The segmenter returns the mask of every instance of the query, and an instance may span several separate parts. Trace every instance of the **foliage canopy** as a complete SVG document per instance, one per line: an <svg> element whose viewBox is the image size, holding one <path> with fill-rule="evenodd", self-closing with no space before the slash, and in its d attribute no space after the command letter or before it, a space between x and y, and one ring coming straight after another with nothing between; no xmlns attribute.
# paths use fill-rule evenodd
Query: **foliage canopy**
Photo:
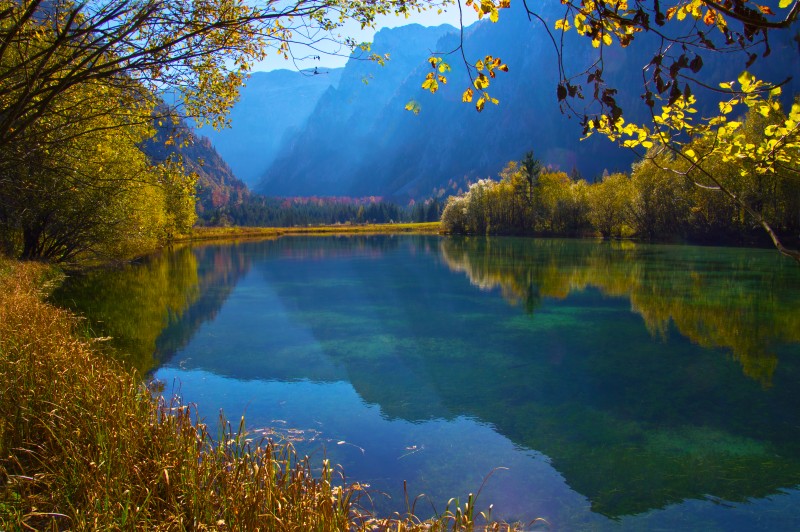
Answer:
<svg viewBox="0 0 800 532"><path fill-rule="evenodd" d="M671 0L664 2L657 0L561 0L560 7L521 1L528 19L543 25L554 47L559 80L555 98L564 113L580 120L584 137L599 133L627 148L641 149L640 156L652 158L665 149L688 164L682 173L700 187L713 190L744 211L767 232L778 250L800 261L800 251L785 246L777 232L754 204L735 192L724 175L715 172L709 163L721 159L722 163L737 164L741 179L753 173L789 180L783 186L796 186L800 167L800 105L797 101L785 110L779 99L787 78L760 80L749 70L754 64L781 60L780 54L772 54L770 38L778 32L796 32L800 3L796 0L761 3L751 0ZM615 86L606 77L609 48L639 46L649 51L650 62L642 65L641 96L650 112L648 122L627 121ZM499 59L487 55L472 64L459 47L472 83L463 94L463 101L471 103L477 90L476 110L482 111L486 102L498 103L487 91L497 72L509 69ZM719 74L704 68L704 59L711 54L721 54L734 64L738 62L742 69L736 80L714 78ZM497 22L501 10L511 7L508 0L466 1L480 15ZM590 45L590 60L578 67L565 59L582 41ZM758 113L766 119L755 142L740 115ZM701 116L699 99L719 102L717 114ZM443 76L448 65L438 56L433 64ZM423 87L435 92L430 73ZM704 137L702 147L694 141Z"/></svg>

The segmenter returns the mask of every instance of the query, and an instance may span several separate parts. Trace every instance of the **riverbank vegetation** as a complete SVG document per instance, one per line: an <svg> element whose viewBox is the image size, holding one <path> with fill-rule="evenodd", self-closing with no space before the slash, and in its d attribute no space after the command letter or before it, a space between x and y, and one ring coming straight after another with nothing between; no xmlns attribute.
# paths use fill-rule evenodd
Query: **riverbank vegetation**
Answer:
<svg viewBox="0 0 800 532"><path fill-rule="evenodd" d="M637 237L644 240L737 244L769 243L759 219L764 219L789 247L800 245L800 167L788 164L769 173L760 173L746 161L730 162L715 152L705 157L704 165L712 171L748 208L732 202L691 161L670 151L651 149L643 160L634 165L630 174L617 173L609 175L594 183L572 178L566 174L532 167L529 159L508 164L497 180L485 179L473 184L465 194L450 198L442 215L442 229L449 233L493 234L596 235L607 237ZM744 129L753 143L758 143L770 122L779 123L785 118L773 109L767 118L752 111L744 120ZM692 154L705 152L714 139L702 137L684 149Z"/></svg>
<svg viewBox="0 0 800 532"><path fill-rule="evenodd" d="M240 226L226 227L194 227L185 234L175 238L176 242L225 239L270 238L292 235L335 235L358 234L393 234L402 233L425 234L437 234L440 229L440 222L411 223L367 223L361 224L347 223L331 225L319 225L284 227L244 227Z"/></svg>
<svg viewBox="0 0 800 532"><path fill-rule="evenodd" d="M38 262L20 263L0 258L0 481L0 528L8 531L25 528L44 529L256 530L463 529L482 518L473 510L474 497L462 508L455 500L442 515L426 522L413 515L411 503L408 515L378 518L369 512L369 497L358 483L347 484L342 472L326 461L317 464L296 454L290 445L249 439L242 423L227 427L220 435L210 435L194 408L166 399L142 385L139 375L124 371L116 363L98 355L93 339L80 338L76 317L43 301L43 297L58 279L58 272ZM497 523L495 529L508 527Z"/></svg>

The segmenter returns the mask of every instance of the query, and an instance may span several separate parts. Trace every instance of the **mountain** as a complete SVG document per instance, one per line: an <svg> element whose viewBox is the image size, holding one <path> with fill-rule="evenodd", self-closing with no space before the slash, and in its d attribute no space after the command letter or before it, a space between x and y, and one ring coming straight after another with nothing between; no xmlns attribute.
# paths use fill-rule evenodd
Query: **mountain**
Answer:
<svg viewBox="0 0 800 532"><path fill-rule="evenodd" d="M488 104L481 114L460 100L463 91L469 84L460 55L455 54L448 59L453 69L448 82L434 96L419 87L431 68L427 61L432 51L456 49L460 34L452 27L427 28L411 26L382 30L376 34L372 51L392 57L383 68L373 63L350 60L342 72L339 86L329 88L321 97L301 130L285 142L255 190L268 195L289 196L319 195L380 196L397 201L455 192L469 181L496 175L509 160L519 160L530 149L545 165L568 172L575 170L588 179L598 178L604 171L627 171L634 160L633 152L617 148L601 137L580 141L581 126L561 113L557 104L558 60L552 43L537 21L530 22L521 7L504 10L497 24L485 20L465 29L463 45L469 58L491 53L509 66L509 73L499 73L488 91L499 100L498 106ZM642 65L648 64L657 45L654 35L643 34L636 38L639 45L623 50L617 46L604 49L605 79L620 91L616 98L630 120L647 120L648 110L641 99ZM572 31L565 36L564 71L578 73L590 65L596 51ZM734 79L744 67L723 54L708 53L702 71L716 79ZM800 71L800 58L791 44L771 39L773 57L781 57L779 68L783 73ZM422 109L418 116L404 110L407 101L416 100ZM551 28L556 15L543 13ZM798 92L796 82L786 93Z"/></svg>
<svg viewBox="0 0 800 532"><path fill-rule="evenodd" d="M143 152L155 163L163 162L175 154L181 155L185 170L198 174L196 211L202 220L209 221L217 221L215 218L221 210L227 210L249 198L250 192L245 184L236 177L229 166L216 150L208 138L195 134L183 119L173 123L166 122L156 128L156 135L141 146Z"/></svg>
<svg viewBox="0 0 800 532"><path fill-rule="evenodd" d="M390 58L383 66L354 56L347 63L338 86L329 88L322 96L301 131L283 145L277 158L267 172L268 177L261 189L268 194L290 196L319 195L353 195L348 185L353 173L371 155L366 151L370 136L380 129L383 111L393 100L402 96L396 92L405 86L408 77L421 66L443 36L456 32L452 26L426 27L413 24L393 29L383 29L376 33L371 51L379 55L389 54ZM371 190L381 191L377 186Z"/></svg>
<svg viewBox="0 0 800 532"><path fill-rule="evenodd" d="M219 153L229 164L234 174L250 186L254 185L274 160L283 141L298 130L312 112L321 95L330 87L338 84L342 69L320 69L314 72L305 71L279 70L268 72L254 72L241 89L240 96L229 117L232 127L218 131L206 126L198 131L209 138Z"/></svg>

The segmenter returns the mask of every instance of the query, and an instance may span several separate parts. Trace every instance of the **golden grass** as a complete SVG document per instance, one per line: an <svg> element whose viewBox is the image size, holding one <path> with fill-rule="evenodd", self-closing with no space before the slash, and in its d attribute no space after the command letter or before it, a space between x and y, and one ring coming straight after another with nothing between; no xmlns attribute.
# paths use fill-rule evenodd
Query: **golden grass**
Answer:
<svg viewBox="0 0 800 532"><path fill-rule="evenodd" d="M139 377L98 354L91 342L77 338L75 316L44 302L43 295L56 277L54 270L42 264L13 262L0 257L0 530L399 530L464 530L476 528L472 495L463 509L457 501L441 515L428 520L418 519L410 506L406 514L378 519L363 507L359 485L347 485L340 471L323 461L321 472L315 475L307 458L301 460L290 445L248 439L243 419L237 430L224 422L225 432L212 439L192 408L165 399L143 386ZM509 525L493 523L480 528L509 529Z"/></svg>
<svg viewBox="0 0 800 532"><path fill-rule="evenodd" d="M329 235L364 234L374 235L385 234L438 234L440 230L440 222L427 222L423 223L362 224L351 224L293 227L194 227L189 234L174 238L176 242L223 239L261 239L276 238L281 236L298 235L320 236Z"/></svg>

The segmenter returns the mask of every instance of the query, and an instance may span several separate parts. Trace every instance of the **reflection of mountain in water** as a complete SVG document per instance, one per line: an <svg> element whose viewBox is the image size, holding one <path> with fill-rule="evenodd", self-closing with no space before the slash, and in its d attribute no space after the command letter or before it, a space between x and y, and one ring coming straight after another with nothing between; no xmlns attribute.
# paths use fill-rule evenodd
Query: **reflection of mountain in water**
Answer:
<svg viewBox="0 0 800 532"><path fill-rule="evenodd" d="M444 239L442 246L451 262L455 245L470 261L491 271L495 264L512 269L518 258L526 258L521 294L539 293L538 312L531 320L494 299L483 299L477 308L468 287L437 264L434 240L422 240L376 256L355 249L349 258L340 247L352 241L338 241L332 261L258 262L256 268L314 339L320 356L342 370L363 399L378 404L386 416L412 420L469 416L491 424L518 445L545 453L573 488L591 499L594 510L612 516L634 514L690 498L702 498L709 494L731 500L760 497L800 483L800 428L797 423L800 401L791 380L800 373L799 360L772 340L772 356L786 355L779 368L771 367L773 387L768 390L747 377L718 350L705 349L683 339L668 322L658 325L666 338L654 338L624 299L610 299L590 287L589 277L609 276L602 286L613 295L636 289L633 305L637 312L666 292L659 282L687 295L702 288L702 278L720 276L730 283L752 283L751 274L738 278L729 271L704 271L707 260L716 268L720 250L696 249L697 261L681 265L692 282L688 287L665 275L677 264L651 246L623 252L616 266L611 248L581 242L485 241L478 248ZM730 305L725 312L748 316L752 295L770 286L754 286L727 296L707 289L702 300L683 300L692 310ZM681 308L677 295L648 313L664 320ZM284 256L299 242L284 241L271 244ZM778 340L790 339L792 331L775 330ZM409 258L426 244L424 260ZM730 258L752 266L752 256L737 259L735 251ZM309 360L295 368L300 379ZM541 301L558 294L564 301Z"/></svg>
<svg viewBox="0 0 800 532"><path fill-rule="evenodd" d="M571 487L590 499L593 510L614 517L639 513L690 498L719 497L734 501L766 496L800 483L800 409L797 300L800 277L796 269L782 267L773 254L726 249L607 245L590 242L518 239L440 239L433 237L349 237L345 238L296 238L177 252L170 259L183 274L153 267L153 287L171 288L184 298L169 308L183 308L154 344L165 353L174 351L225 304L214 323L215 332L226 331L225 338L194 337L190 366L241 379L349 381L364 400L379 405L384 415L413 421L464 416L486 422L517 445L546 454ZM472 283L488 289L498 285L505 299L481 294L450 269L466 272ZM111 302L128 301L133 309L150 307L131 300L150 291L136 288L125 296L120 288ZM724 354L729 348L751 378ZM507 304L506 300L523 304L529 315ZM165 280L184 281L183 289Z"/></svg>
<svg viewBox="0 0 800 532"><path fill-rule="evenodd" d="M246 246L235 244L225 248L203 244L190 248L197 260L198 296L194 301L188 301L184 311L171 317L156 341L156 348L153 355L153 369L167 362L173 355L190 341L203 323L213 320L241 278L247 274L251 266L251 259L246 252Z"/></svg>

